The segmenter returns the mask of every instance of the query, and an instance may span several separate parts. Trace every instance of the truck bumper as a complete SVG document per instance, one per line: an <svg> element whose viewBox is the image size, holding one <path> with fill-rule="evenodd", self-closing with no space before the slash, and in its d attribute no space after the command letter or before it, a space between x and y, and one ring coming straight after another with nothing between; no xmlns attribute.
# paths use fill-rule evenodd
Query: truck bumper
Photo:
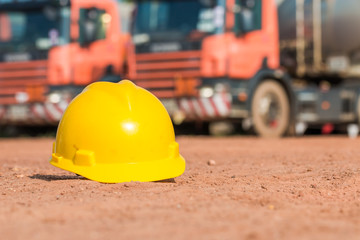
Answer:
<svg viewBox="0 0 360 240"><path fill-rule="evenodd" d="M175 99L163 99L162 102L175 123L180 123L183 121L208 121L213 120L230 118L232 111L232 99L230 94L225 93L223 94L216 94L213 96L208 98L194 97L186 97Z"/></svg>
<svg viewBox="0 0 360 240"><path fill-rule="evenodd" d="M13 105L0 105L0 124L3 125L7 124L20 125L56 125L60 120L62 116L70 101L63 100L58 103L52 103L48 102L40 103L15 104Z"/></svg>

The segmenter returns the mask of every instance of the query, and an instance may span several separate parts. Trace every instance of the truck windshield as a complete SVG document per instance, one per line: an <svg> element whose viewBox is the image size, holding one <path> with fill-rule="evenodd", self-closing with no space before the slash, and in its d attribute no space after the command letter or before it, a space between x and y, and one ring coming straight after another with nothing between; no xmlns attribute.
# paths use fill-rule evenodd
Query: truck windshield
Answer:
<svg viewBox="0 0 360 240"><path fill-rule="evenodd" d="M26 11L17 10L5 11L0 11L0 52L27 52L41 50L47 50L54 46L65 44L69 42L70 14L70 9L67 7L56 8L52 7L46 8L34 9Z"/></svg>
<svg viewBox="0 0 360 240"><path fill-rule="evenodd" d="M151 1L139 0L136 3L135 18L133 28L133 33L135 42L136 44L136 36L152 35L172 33L172 38L175 35L180 35L184 37L195 32L197 33L210 34L215 33L219 27L221 27L224 16L222 11L218 11L219 9L216 5L217 0L155 0Z"/></svg>

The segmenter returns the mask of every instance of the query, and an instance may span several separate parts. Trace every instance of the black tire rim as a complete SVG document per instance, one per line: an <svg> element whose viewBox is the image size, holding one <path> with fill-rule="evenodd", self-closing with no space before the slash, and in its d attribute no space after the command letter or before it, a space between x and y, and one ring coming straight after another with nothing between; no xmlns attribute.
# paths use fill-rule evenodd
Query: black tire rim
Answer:
<svg viewBox="0 0 360 240"><path fill-rule="evenodd" d="M271 93L267 93L260 99L259 104L259 113L262 121L264 125L270 129L276 129L279 125L279 124L281 117L281 112L282 114L280 102L278 98L275 94Z"/></svg>

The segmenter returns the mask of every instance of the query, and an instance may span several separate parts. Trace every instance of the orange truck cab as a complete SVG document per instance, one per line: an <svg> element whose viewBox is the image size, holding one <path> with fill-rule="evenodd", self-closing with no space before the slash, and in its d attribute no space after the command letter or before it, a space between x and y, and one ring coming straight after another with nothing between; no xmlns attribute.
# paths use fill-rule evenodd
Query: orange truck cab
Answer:
<svg viewBox="0 0 360 240"><path fill-rule="evenodd" d="M111 0L43 0L11 1L0 1L0 125L10 124L33 125L57 124L69 102L77 94L89 83L100 80L111 81L117 81L126 74L127 64L127 43L130 38L127 34L122 34L116 2Z"/></svg>
<svg viewBox="0 0 360 240"><path fill-rule="evenodd" d="M279 57L277 7L274 1L264 0L188 0L184 1L176 0L145 1L138 0L134 14L133 37L136 53L136 84L147 88L160 97L176 124L185 121L192 121L209 122L214 125L225 120L242 120L244 125L255 125L255 130L262 136L279 136L284 134L288 131L290 124L292 97L289 80L279 68Z"/></svg>

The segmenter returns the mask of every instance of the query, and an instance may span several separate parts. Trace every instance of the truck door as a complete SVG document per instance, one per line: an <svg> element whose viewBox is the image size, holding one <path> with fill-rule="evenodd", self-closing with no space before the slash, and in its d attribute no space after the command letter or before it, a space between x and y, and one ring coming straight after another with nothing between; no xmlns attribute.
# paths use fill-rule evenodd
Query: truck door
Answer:
<svg viewBox="0 0 360 240"><path fill-rule="evenodd" d="M276 21L276 8L272 2L274 1L250 0L236 0L236 11L234 11L235 19L234 29L235 41L233 41L229 52L230 56L229 73L231 77L238 78L248 79L254 76L259 69L264 65L264 63L270 67L276 67L278 57L277 46L278 33Z"/></svg>

